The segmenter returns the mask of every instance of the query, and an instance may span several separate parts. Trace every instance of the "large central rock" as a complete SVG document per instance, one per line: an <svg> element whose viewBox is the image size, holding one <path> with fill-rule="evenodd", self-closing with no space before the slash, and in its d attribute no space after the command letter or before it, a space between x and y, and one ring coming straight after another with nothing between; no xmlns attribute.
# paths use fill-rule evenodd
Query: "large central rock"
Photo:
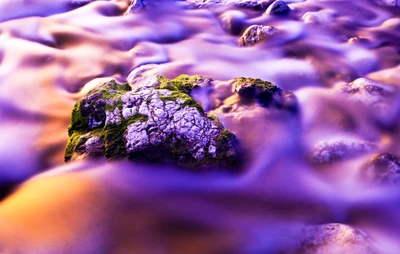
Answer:
<svg viewBox="0 0 400 254"><path fill-rule="evenodd" d="M156 76L138 87L133 88L127 84L119 84L112 80L91 91L82 99L75 104L69 129L69 141L65 153L65 161L71 161L89 157L97 157L104 156L111 160L125 158L153 162L174 162L181 166L189 168L200 168L221 167L238 168L241 154L238 141L234 135L223 127L221 123L214 117L207 115L202 108L190 95L191 89L211 80L207 77L182 75L172 80L160 76Z"/></svg>

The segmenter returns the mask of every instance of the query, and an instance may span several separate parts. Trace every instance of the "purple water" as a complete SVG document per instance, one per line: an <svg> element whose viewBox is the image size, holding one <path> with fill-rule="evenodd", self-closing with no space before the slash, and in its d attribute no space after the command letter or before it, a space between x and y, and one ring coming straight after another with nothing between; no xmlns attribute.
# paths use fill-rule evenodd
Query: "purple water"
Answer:
<svg viewBox="0 0 400 254"><path fill-rule="evenodd" d="M368 184L360 178L361 168L375 153L387 152L400 156L399 134L400 34L400 9L393 4L369 0L324 0L286 1L292 10L287 17L266 15L265 11L237 6L239 1L144 1L147 5L126 15L130 0L94 1L0 0L0 189L4 198L0 201L0 253L12 253L283 253L296 239L296 235L305 225L339 223L350 225L365 233L378 253L400 253L400 191L397 185ZM244 171L239 175L219 174L191 174L167 167L124 162L84 161L64 164L64 150L68 137L67 130L73 105L91 89L112 78L121 81L134 81L139 72L144 77L159 74L172 78L180 74L200 74L214 78L217 89L202 100L207 111L219 116L225 127L237 135L249 155ZM299 99L300 115L296 117L284 112L271 112L256 106L241 108L235 113L222 114L210 100L226 90L230 92L227 81L240 76L266 79L295 94ZM325 165L314 165L307 157L318 144L337 140L348 140L374 143L371 149L356 156ZM341 91L341 87L360 78L366 78L391 92L389 97L349 97ZM252 47L238 47L238 40L242 32L252 24L273 26L280 32ZM376 110L365 104L377 104L380 108Z"/></svg>

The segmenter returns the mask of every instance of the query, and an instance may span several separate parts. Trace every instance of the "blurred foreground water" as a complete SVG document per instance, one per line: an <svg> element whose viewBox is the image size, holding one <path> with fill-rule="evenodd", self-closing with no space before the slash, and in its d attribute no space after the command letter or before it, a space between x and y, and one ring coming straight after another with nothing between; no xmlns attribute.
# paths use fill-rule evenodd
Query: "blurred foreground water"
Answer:
<svg viewBox="0 0 400 254"><path fill-rule="evenodd" d="M135 7L129 9L130 1L16 0L1 0L0 5L0 194L0 253L97 253L298 253L304 251L302 239L305 226L338 223L349 225L363 233L376 253L400 253L400 191L396 181L376 181L375 172L366 174L375 155L382 153L400 156L399 136L400 96L400 11L395 1L295 0L286 1L292 11L284 15L267 14L266 10L272 1L136 1ZM68 139L67 129L73 104L91 89L113 78L120 82L131 81L157 74L173 78L182 73L206 75L215 80L216 88L203 99L208 111L218 115L225 127L235 133L249 154L244 171L239 175L215 173L192 174L161 165L148 165L128 162L84 161L64 164L64 149ZM298 97L300 113L296 115L255 106L242 107L230 113L222 113L215 108L229 105L230 100L219 100L223 93L231 93L227 81L238 76L261 78L292 92ZM277 32L251 47L240 47L237 40L250 25L273 26ZM389 178L396 178L400 166L394 162L383 170L390 169ZM329 253L344 253L340 246L332 246ZM357 253L353 250L345 249L347 253Z"/></svg>

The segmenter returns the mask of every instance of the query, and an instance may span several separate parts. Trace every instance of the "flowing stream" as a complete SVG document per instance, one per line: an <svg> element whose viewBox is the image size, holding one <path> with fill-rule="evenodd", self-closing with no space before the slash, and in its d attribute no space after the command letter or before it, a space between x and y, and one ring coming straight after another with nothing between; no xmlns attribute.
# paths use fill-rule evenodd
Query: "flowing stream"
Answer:
<svg viewBox="0 0 400 254"><path fill-rule="evenodd" d="M351 0L286 0L291 10L287 16L266 15L264 7L250 8L237 2L254 3L263 1L153 1L147 0L129 12L130 0L91 1L63 0L0 0L0 197L0 253L126 253L284 253L296 239L296 235L305 225L341 223L357 228L368 236L377 253L400 253L400 190L398 185L365 183L360 176L364 164L376 153L389 153L400 156L400 24L400 10L395 1ZM220 114L223 125L237 135L249 156L243 171L237 175L218 173L192 174L161 165L86 160L65 164L64 151L68 137L67 131L73 105L91 89L110 79L124 82L135 77L158 74L173 78L181 74L199 74L210 77L222 87L231 79L244 76L267 80L297 95L300 110L297 117L284 112L273 112L255 107L246 108L239 114ZM319 144L334 140L354 140L373 143L374 147L360 155L324 165L309 162L310 151ZM383 110L378 112L342 93L341 87L361 78L377 83L391 93L383 99ZM277 33L251 47L239 47L238 41L244 30L252 25L274 26ZM208 112L215 110L211 105Z"/></svg>

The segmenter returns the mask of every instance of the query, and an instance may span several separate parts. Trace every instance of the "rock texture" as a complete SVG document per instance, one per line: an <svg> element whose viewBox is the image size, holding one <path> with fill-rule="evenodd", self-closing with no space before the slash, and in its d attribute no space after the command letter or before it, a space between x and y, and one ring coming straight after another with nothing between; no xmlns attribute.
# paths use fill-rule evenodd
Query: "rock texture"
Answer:
<svg viewBox="0 0 400 254"><path fill-rule="evenodd" d="M248 28L247 28L243 34L239 39L238 44L239 46L244 47L252 46L264 40L275 33L276 31L275 27L269 26L257 25L253 25Z"/></svg>
<svg viewBox="0 0 400 254"><path fill-rule="evenodd" d="M66 161L75 160L91 156L104 156L109 159L115 159L126 158L154 162L174 162L183 167L192 168L226 167L235 168L239 167L241 154L239 144L235 136L223 127L219 121L211 116L207 116L200 105L190 96L192 90L207 84L212 80L206 77L181 75L175 79L170 80L162 76L155 76L139 86L134 88L126 84L119 84L112 80L91 91L81 100L76 103L72 113L72 118L69 130L69 142L66 149L65 156Z"/></svg>
<svg viewBox="0 0 400 254"><path fill-rule="evenodd" d="M368 181L371 182L386 184L400 184L400 158L392 154L387 153L383 153L375 156L365 165L362 171L362 177Z"/></svg>
<svg viewBox="0 0 400 254"><path fill-rule="evenodd" d="M312 162L320 164L324 164L331 163L346 159L355 157L372 151L376 146L374 143L366 141L348 140L334 140L330 141L326 141L318 143L310 152L310 158Z"/></svg>
<svg viewBox="0 0 400 254"><path fill-rule="evenodd" d="M336 254L343 253L366 254L375 253L374 249L371 242L365 234L358 230L347 225L336 223L332 223L328 224L307 226L303 231L301 235L300 246L294 251L289 253L297 253L320 254L327 253Z"/></svg>

